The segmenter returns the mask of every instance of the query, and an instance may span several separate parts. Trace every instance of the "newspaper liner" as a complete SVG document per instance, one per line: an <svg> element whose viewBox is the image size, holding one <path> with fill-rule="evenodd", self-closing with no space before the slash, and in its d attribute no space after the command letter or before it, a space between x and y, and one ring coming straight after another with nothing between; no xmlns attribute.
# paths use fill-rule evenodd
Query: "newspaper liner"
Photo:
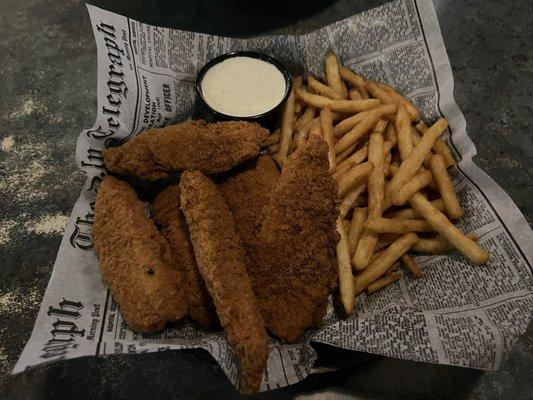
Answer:
<svg viewBox="0 0 533 400"><path fill-rule="evenodd" d="M459 254L416 257L426 274L422 280L407 274L399 282L369 297L359 296L355 317L340 321L330 305L323 328L308 332L298 343L287 345L271 339L269 359L261 387L262 391L293 384L313 372L316 353L309 342L320 342L339 347L404 359L492 370L497 368L528 325L533 305L532 277L533 233L516 206L497 184L471 162L476 150L466 133L465 119L453 98L453 76L431 0L399 0L365 12L302 36L268 36L245 39L236 39L155 27L87 5L97 44L98 66L98 115L94 126L80 134L76 152L77 164L88 176L72 212L32 334L13 371L17 373L44 363L90 355L152 352L188 348L203 348L210 352L235 385L239 367L223 333L203 329L186 319L177 326L154 334L135 333L125 325L117 305L101 280L91 238L95 193L104 172L100 150L130 138L140 131L186 119L193 112L195 75L201 66L216 55L237 50L256 50L271 54L293 69L320 73L326 52L332 48L344 64L367 77L392 84L421 108L425 119L431 121L442 115L450 121L451 136L446 139L461 163L452 170L455 185L465 210L460 226L466 232L473 232L492 257L487 266L472 266Z"/></svg>

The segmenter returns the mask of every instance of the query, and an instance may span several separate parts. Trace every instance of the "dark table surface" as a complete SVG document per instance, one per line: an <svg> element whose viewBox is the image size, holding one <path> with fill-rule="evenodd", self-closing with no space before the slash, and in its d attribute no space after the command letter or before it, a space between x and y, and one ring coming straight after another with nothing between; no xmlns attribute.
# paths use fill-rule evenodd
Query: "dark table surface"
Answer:
<svg viewBox="0 0 533 400"><path fill-rule="evenodd" d="M181 351L162 354L79 359L47 366L13 377L8 374L30 335L39 304L51 274L64 223L80 191L84 176L74 165L75 145L80 130L92 125L96 108L96 53L87 13L82 0L0 0L0 398L11 399L204 398L240 398L217 365L204 353ZM455 78L455 96L466 117L469 133L477 146L476 162L507 191L531 223L532 219L533 139L532 133L533 49L531 42L533 3L528 0L510 2L471 0L436 1L436 8ZM531 398L533 394L533 330L531 325L497 373L354 354L332 355L341 363L348 361L356 364L335 372L311 376L297 385L262 394L258 398L342 399L347 398L444 398L448 399ZM302 33L384 3L376 0L303 1L201 0L162 1L113 0L91 2L96 5L152 24L208 33L236 36L270 33Z"/></svg>

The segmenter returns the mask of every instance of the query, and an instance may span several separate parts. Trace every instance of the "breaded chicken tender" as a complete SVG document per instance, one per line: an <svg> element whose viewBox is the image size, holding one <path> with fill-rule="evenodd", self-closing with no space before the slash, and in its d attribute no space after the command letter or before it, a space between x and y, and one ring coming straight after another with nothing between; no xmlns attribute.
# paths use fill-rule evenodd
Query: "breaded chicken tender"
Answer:
<svg viewBox="0 0 533 400"><path fill-rule="evenodd" d="M337 204L337 188L328 171L328 147L320 137L311 136L308 141L291 155L284 167L277 186L263 212L264 218L257 239L256 261L253 267L249 269L254 291L267 328L276 336L288 342L296 340L306 329L319 323L326 312L328 296L337 279L337 266L335 257Z"/></svg>
<svg viewBox="0 0 533 400"><path fill-rule="evenodd" d="M103 154L105 167L111 172L120 175L138 178L151 181L166 178L172 173L179 170L198 170L206 174L212 174L226 171L239 164L255 157L259 154L261 147L269 132L256 123L241 121L232 121L209 124L202 121L191 121L150 130L141 133L121 146L104 150Z"/></svg>
<svg viewBox="0 0 533 400"><path fill-rule="evenodd" d="M254 165L243 171L238 171L230 176L222 183L218 186L223 194L234 217L237 232L248 251L253 249L260 227L262 210L267 203L279 177L279 173L276 162L268 155L263 155L258 158Z"/></svg>
<svg viewBox="0 0 533 400"><path fill-rule="evenodd" d="M99 260L101 275L120 307L125 320L133 329L145 332L152 332L163 328L168 321L177 321L187 313L187 304L182 287L181 275L173 268L175 261L169 245L159 232L152 220L148 218L145 205L137 197L133 189L126 183L108 175L101 182L96 201L93 231L94 246Z"/></svg>
<svg viewBox="0 0 533 400"><path fill-rule="evenodd" d="M207 327L218 321L213 304L197 265L192 244L189 237L189 233L185 219L180 209L180 192L179 185L175 184L169 186L159 193L153 203L152 216L157 225L159 225L161 234L165 237L170 245L176 261L176 267L181 273L184 283L183 288L186 294L186 298L188 305L188 312L189 316L203 326Z"/></svg>
<svg viewBox="0 0 533 400"><path fill-rule="evenodd" d="M229 342L234 346L240 365L240 390L247 395L259 391L263 371L268 358L268 339L260 312L256 304L249 277L245 265L245 250L237 233L233 217L223 196L212 181L199 172L183 172L180 184L182 210L186 218L198 266L213 300L220 321L227 333Z"/></svg>

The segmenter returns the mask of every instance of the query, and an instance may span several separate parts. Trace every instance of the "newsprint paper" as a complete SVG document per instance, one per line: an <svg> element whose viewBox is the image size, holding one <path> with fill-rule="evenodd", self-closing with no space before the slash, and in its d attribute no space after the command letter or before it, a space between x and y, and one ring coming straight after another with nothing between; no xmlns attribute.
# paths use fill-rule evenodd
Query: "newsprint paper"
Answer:
<svg viewBox="0 0 533 400"><path fill-rule="evenodd" d="M97 91L98 111L94 126L80 133L76 153L77 164L88 176L70 217L31 337L13 371L17 373L44 363L90 355L130 354L192 348L204 348L215 358L231 381L236 384L238 373L236 358L223 333L207 330L186 319L177 326L157 333L145 334L130 330L123 320L118 306L102 282L91 236L96 192L105 170L102 163L102 148L130 139L140 131L185 120L192 115L195 97L195 75L204 64L217 55L237 50L254 50L273 55L295 72L305 70L320 74L327 51L333 50L345 65L366 77L391 84L420 107L426 120L431 122L443 115L451 124L446 140L460 162L452 171L454 183L466 212L459 225L464 232L473 233L490 255L492 261L486 266L474 266L458 253L441 256L416 257L426 276L417 280L410 275L372 296L358 298L356 315L347 320L339 319L330 306L322 328L309 332L295 344L283 344L271 338L269 359L261 387L262 391L294 384L313 372L317 355L311 343L319 342L342 348L411 360L492 370L497 368L528 325L533 307L532 273L533 235L528 224L512 201L497 184L470 160L476 151L466 132L465 119L453 98L453 78L432 0L399 0L368 11L302 36L264 36L245 39L228 38L151 26L92 6L87 6L97 45L98 67Z"/></svg>

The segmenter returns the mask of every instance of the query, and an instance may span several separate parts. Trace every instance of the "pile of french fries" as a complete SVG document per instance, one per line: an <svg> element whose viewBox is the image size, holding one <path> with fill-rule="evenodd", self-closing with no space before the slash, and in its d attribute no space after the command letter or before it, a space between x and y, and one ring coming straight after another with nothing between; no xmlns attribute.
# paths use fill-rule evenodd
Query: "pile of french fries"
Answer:
<svg viewBox="0 0 533 400"><path fill-rule="evenodd" d="M461 218L463 212L447 169L457 163L442 136L448 126L447 120L441 118L429 127L420 118L420 112L411 102L388 85L368 80L341 65L333 52L326 56L324 81L308 76L306 87L301 76L295 77L292 91L285 105L280 128L271 135L269 151L281 167L293 151L311 135L320 135L327 142L330 171L337 182L340 202L337 226L340 238L336 248L339 271L339 290L341 303L346 317L354 313L356 297L363 292L373 293L400 279L397 271L401 265L417 277L423 277L423 272L409 253L430 254L442 254L456 249L474 264L486 264L489 259L487 252L476 243L475 239L462 233L452 222Z"/></svg>

